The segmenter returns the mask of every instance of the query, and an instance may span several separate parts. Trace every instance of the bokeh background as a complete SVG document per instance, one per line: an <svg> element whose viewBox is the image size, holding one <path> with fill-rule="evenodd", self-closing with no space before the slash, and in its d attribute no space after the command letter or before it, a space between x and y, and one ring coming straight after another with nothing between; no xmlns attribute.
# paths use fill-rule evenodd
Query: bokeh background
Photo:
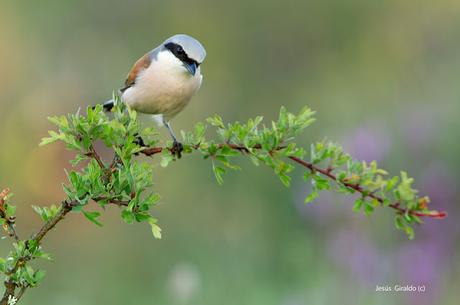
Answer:
<svg viewBox="0 0 460 305"><path fill-rule="evenodd" d="M394 230L391 210L379 209L370 217L351 212L352 198L325 193L314 205L302 205L309 188L296 171L292 188L286 190L268 168L255 168L246 160L241 160L244 171L230 174L221 188L214 180L209 162L191 156L163 170L158 165L154 171L155 187L162 196L161 204L153 210L163 229L163 240L154 240L147 225L126 225L120 220L118 208L109 208L103 216L104 227L99 229L77 214L69 216L45 241L45 249L54 254L55 261L38 264L49 271L41 287L27 292L22 304L114 304L257 304L272 305L330 304L457 304L460 281L458 204L460 159L459 123L460 97L460 1L427 1L408 0L246 1L118 1L70 0L12 1L0 0L0 187L11 186L18 209L18 232L25 237L41 223L29 206L59 203L63 196L61 185L71 154L58 144L39 149L38 142L51 127L46 116L75 112L80 107L106 100L120 84L136 59L174 33L188 33L198 38L208 50L203 87L187 109L174 121L175 129L189 129L194 123L218 112L229 122L263 114L268 120L275 118L281 105L295 112L306 104L317 111L317 122L298 140L305 145L326 136L343 144L357 159L375 160L395 175L403 168L416 178L415 186L432 198L432 207L449 211L449 218L443 221L429 220L416 231L416 240L408 241L402 232ZM375 285L426 285L426 293L375 293ZM6 255L10 240L0 240L1 255Z"/></svg>

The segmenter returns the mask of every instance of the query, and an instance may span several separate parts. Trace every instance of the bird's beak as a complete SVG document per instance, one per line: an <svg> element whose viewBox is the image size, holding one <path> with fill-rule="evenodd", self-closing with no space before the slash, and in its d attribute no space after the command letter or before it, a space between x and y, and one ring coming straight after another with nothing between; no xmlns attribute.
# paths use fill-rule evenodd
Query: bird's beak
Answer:
<svg viewBox="0 0 460 305"><path fill-rule="evenodd" d="M190 63L183 63L183 64L189 73L194 76L196 72L197 68L197 64L194 62Z"/></svg>

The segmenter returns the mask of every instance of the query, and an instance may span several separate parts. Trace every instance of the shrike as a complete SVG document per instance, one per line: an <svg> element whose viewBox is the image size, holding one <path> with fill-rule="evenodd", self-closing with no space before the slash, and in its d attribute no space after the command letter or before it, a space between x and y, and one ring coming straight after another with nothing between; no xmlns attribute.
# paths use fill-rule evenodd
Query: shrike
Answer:
<svg viewBox="0 0 460 305"><path fill-rule="evenodd" d="M169 38L160 45L146 54L137 61L128 74L124 87L120 89L121 100L132 108L141 113L152 114L157 122L162 123L168 130L174 142L173 150L180 156L182 145L177 140L170 123L171 119L181 112L201 86L202 78L200 67L206 56L206 52L201 43L192 37L184 34L178 34ZM113 100L104 103L104 109L110 111L113 106Z"/></svg>

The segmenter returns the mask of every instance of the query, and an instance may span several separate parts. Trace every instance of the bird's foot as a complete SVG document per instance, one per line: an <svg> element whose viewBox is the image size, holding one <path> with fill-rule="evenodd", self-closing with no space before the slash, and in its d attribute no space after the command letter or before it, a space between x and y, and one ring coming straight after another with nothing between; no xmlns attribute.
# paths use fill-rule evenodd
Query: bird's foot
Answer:
<svg viewBox="0 0 460 305"><path fill-rule="evenodd" d="M135 134L135 138L136 137L133 142L134 143L142 147L147 147L144 141L140 135L139 134Z"/></svg>
<svg viewBox="0 0 460 305"><path fill-rule="evenodd" d="M138 145L143 148L147 147L147 146L144 141L140 135L136 134L133 143ZM139 153L135 153L136 156L140 154Z"/></svg>
<svg viewBox="0 0 460 305"><path fill-rule="evenodd" d="M174 141L171 149L171 153L177 157L179 159L181 158L181 154L184 149L183 144L177 141Z"/></svg>

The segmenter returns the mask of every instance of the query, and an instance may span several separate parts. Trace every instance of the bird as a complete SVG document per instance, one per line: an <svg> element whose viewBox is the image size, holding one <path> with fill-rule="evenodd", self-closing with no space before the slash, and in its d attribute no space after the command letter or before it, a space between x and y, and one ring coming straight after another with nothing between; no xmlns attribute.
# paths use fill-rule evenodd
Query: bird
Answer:
<svg viewBox="0 0 460 305"><path fill-rule="evenodd" d="M119 91L121 101L138 112L153 115L154 120L159 124L163 124L168 130L173 142L172 150L180 159L180 154L183 149L182 145L177 139L171 125L171 120L187 106L191 99L201 87L203 77L201 73L201 66L206 56L206 50L198 40L186 34L177 34L165 40L157 47L147 53L135 62L127 76L123 86ZM103 103L104 110L109 111L115 106L113 99ZM141 146L143 141L139 137Z"/></svg>

